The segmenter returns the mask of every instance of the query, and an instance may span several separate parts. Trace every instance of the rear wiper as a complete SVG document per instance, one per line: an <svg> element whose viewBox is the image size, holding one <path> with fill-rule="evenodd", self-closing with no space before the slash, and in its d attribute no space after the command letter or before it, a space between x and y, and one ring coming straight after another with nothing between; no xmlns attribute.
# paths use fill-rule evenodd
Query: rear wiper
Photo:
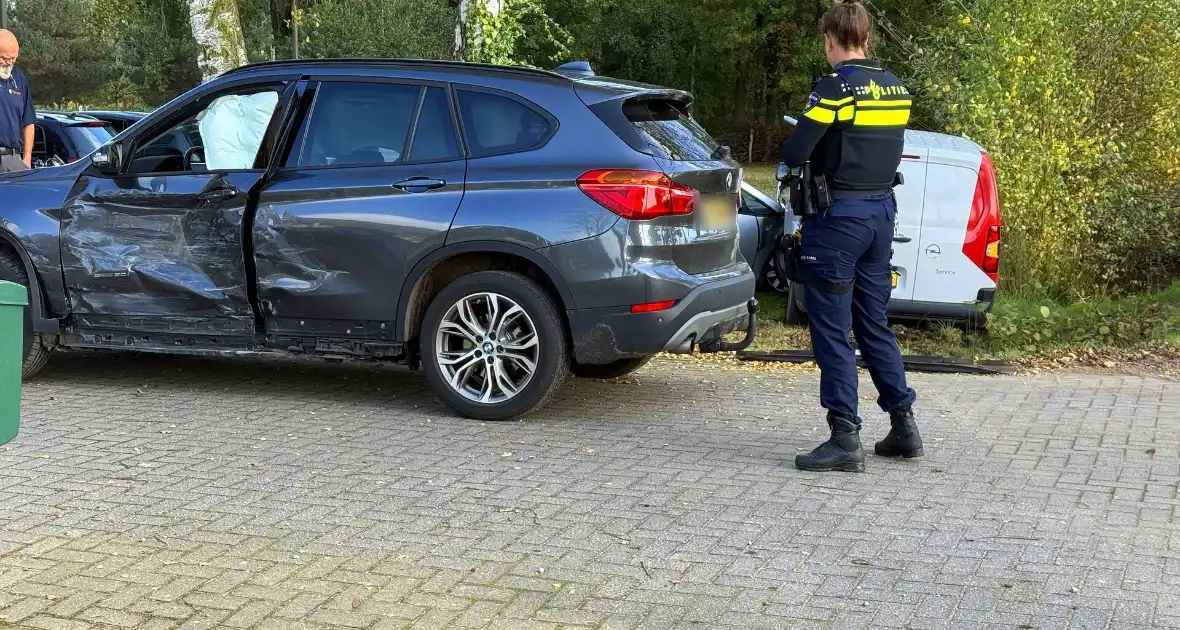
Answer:
<svg viewBox="0 0 1180 630"><path fill-rule="evenodd" d="M711 160L728 159L732 157L732 152L729 146L723 145L719 145L713 152L710 157Z"/></svg>

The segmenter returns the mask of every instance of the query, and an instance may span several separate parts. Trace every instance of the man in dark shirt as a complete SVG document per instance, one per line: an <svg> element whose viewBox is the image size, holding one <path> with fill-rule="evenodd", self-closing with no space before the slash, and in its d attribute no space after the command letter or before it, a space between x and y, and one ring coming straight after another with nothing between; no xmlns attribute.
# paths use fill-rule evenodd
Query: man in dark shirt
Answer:
<svg viewBox="0 0 1180 630"><path fill-rule="evenodd" d="M0 173L28 169L31 164L34 134L35 112L31 94L26 75L15 65L19 52L19 43L11 31L0 29Z"/></svg>

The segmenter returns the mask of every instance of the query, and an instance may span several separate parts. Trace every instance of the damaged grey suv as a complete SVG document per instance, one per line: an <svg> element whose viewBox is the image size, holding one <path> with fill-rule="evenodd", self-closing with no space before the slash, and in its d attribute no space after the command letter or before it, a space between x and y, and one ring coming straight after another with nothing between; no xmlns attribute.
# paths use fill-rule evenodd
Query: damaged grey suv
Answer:
<svg viewBox="0 0 1180 630"><path fill-rule="evenodd" d="M640 368L655 353L729 350L748 345L756 329L755 276L738 251L736 215L742 171L690 116L691 96L685 92L597 77L584 62L549 71L445 62L382 60L305 60L257 64L233 70L184 94L125 130L96 152L70 165L0 176L0 278L28 286L24 374L33 375L55 349L97 349L213 356L270 355L389 361L421 367L438 396L459 413L479 419L513 419L542 406L569 376L616 377ZM744 331L745 340L727 344L722 336Z"/></svg>

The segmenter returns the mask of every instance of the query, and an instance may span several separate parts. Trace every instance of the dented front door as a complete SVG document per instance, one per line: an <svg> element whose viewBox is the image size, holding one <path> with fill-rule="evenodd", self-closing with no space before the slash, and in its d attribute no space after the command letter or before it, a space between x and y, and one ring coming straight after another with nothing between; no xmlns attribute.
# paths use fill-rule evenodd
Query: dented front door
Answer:
<svg viewBox="0 0 1180 630"><path fill-rule="evenodd" d="M242 222L249 192L265 174L259 171L240 172L196 172L107 178L84 175L64 208L61 226L61 245L64 276L76 324L84 328L231 335L253 335L254 319L248 296L242 239Z"/></svg>

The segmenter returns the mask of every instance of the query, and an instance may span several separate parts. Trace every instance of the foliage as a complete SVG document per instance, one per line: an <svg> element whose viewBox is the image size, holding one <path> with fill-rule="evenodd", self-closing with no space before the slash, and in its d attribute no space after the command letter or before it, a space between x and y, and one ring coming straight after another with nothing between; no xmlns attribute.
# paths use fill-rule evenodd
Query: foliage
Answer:
<svg viewBox="0 0 1180 630"><path fill-rule="evenodd" d="M1180 281L1157 293L1091 302L1084 301L1067 304L1046 300L1002 300L989 316L988 337L991 348L998 351L1036 352L1065 347L1111 346L1130 347L1149 341L1165 339L1169 333L1180 330Z"/></svg>
<svg viewBox="0 0 1180 630"><path fill-rule="evenodd" d="M1064 0L977 0L948 24L917 39L910 62L937 127L977 139L995 159L1005 214L1002 271L1006 290L1028 290L1038 281L1050 295L1076 298L1159 286L1180 269L1180 223L1176 193L1180 184L1180 131L1175 114L1180 108L1180 70L1173 61L1180 55L1180 4L1170 0L1120 0L1098 3L1077 3Z"/></svg>
<svg viewBox="0 0 1180 630"><path fill-rule="evenodd" d="M389 57L441 59L450 58L453 47L453 29L457 13L445 0L318 0L298 3L304 12L298 28L301 36L300 57Z"/></svg>
<svg viewBox="0 0 1180 630"><path fill-rule="evenodd" d="M506 65L523 65L547 67L566 60L571 42L570 34L548 15L542 0L474 0L470 2L465 29L465 59L470 61Z"/></svg>
<svg viewBox="0 0 1180 630"><path fill-rule="evenodd" d="M1002 295L1046 295L1066 301L1159 288L1180 272L1180 64L1180 3L1173 0L1103 0L1086 4L1064 0L870 0L879 35L873 48L917 95L913 127L968 135L986 147L998 168L1004 214ZM695 94L694 115L738 156L752 162L773 161L788 130L779 117L803 107L813 75L826 69L817 25L830 0L489 0L401 0L234 0L251 62L291 56L293 27L298 25L300 57L454 57L459 2L467 3L466 57L472 60L549 67L571 59L586 59L601 74L690 90ZM159 105L200 81L186 0L30 0L15 3L13 26L23 43L21 63L30 74L38 103L82 103L95 107L145 108Z"/></svg>

